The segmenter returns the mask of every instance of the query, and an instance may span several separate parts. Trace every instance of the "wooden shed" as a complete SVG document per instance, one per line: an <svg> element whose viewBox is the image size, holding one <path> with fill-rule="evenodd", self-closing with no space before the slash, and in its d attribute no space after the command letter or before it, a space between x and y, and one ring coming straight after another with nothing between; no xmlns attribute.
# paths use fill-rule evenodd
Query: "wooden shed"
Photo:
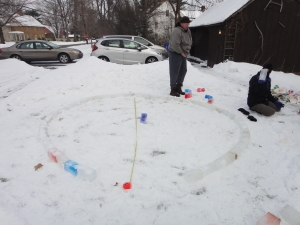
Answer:
<svg viewBox="0 0 300 225"><path fill-rule="evenodd" d="M194 20L190 25L193 37L193 43L191 51L192 56L208 61L208 66L212 67L213 65L224 61L228 59L237 62L244 62L261 65L270 62L274 65L274 70L288 72L300 72L300 0L227 0L217 4L206 11Z"/></svg>

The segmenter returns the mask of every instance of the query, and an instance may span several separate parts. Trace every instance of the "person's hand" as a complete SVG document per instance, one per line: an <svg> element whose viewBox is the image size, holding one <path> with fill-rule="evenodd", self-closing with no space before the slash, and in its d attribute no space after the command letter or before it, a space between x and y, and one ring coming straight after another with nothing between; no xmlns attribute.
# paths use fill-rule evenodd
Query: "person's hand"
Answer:
<svg viewBox="0 0 300 225"><path fill-rule="evenodd" d="M277 100L273 103L278 107L276 108L279 108L280 109L284 107L284 104Z"/></svg>
<svg viewBox="0 0 300 225"><path fill-rule="evenodd" d="M184 52L182 52L181 55L186 58L186 56Z"/></svg>

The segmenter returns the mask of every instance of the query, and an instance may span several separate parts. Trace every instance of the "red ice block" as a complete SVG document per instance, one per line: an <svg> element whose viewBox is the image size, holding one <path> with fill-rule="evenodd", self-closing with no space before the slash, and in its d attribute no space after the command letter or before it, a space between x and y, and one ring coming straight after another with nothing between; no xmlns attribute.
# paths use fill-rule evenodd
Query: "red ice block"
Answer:
<svg viewBox="0 0 300 225"><path fill-rule="evenodd" d="M131 189L131 183L129 182L125 182L123 185L123 187L125 190L130 189Z"/></svg>
<svg viewBox="0 0 300 225"><path fill-rule="evenodd" d="M192 94L190 93L186 93L185 96L186 100L187 98L191 98L192 96Z"/></svg>
<svg viewBox="0 0 300 225"><path fill-rule="evenodd" d="M205 88L199 88L198 87L197 92L205 92Z"/></svg>
<svg viewBox="0 0 300 225"><path fill-rule="evenodd" d="M48 151L48 155L52 161L53 161L57 163L58 162L56 156L61 153L60 152L58 149L54 148L53 148Z"/></svg>
<svg viewBox="0 0 300 225"><path fill-rule="evenodd" d="M60 151L56 148L51 148L53 149L48 150L48 155L52 161L53 161L61 165L68 160L68 159L64 153Z"/></svg>
<svg viewBox="0 0 300 225"><path fill-rule="evenodd" d="M258 221L256 225L280 225L280 221L282 220L271 213L269 212L267 213Z"/></svg>
<svg viewBox="0 0 300 225"><path fill-rule="evenodd" d="M212 98L208 100L208 104L212 104L213 103L213 99Z"/></svg>

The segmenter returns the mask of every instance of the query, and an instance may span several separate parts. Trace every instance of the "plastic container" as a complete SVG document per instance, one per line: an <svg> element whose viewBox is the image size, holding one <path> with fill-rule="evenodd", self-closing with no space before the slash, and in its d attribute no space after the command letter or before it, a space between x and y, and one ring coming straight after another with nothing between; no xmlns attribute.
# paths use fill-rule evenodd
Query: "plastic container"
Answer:
<svg viewBox="0 0 300 225"><path fill-rule="evenodd" d="M83 165L78 165L76 166L77 168L77 176L86 180L93 181L97 176L96 171L93 169Z"/></svg>
<svg viewBox="0 0 300 225"><path fill-rule="evenodd" d="M205 92L205 88L199 88L198 87L197 92Z"/></svg>
<svg viewBox="0 0 300 225"><path fill-rule="evenodd" d="M78 174L78 169L77 171L78 165L78 163L74 161L70 160L69 160L65 162L64 165L64 169L68 172L72 174L73 176L77 176Z"/></svg>
<svg viewBox="0 0 300 225"><path fill-rule="evenodd" d="M69 160L67 156L62 152L60 151L56 148L51 148L53 149L48 150L48 156L49 156L51 160L61 165L62 165L68 160Z"/></svg>
<svg viewBox="0 0 300 225"><path fill-rule="evenodd" d="M280 225L280 221L282 220L271 213L269 212L265 214L256 224L257 225Z"/></svg>
<svg viewBox="0 0 300 225"><path fill-rule="evenodd" d="M284 220L288 223L290 224L288 225L300 225L300 212L299 212L295 209L289 205L286 205L280 212L280 214Z"/></svg>
<svg viewBox="0 0 300 225"><path fill-rule="evenodd" d="M142 123L146 124L147 122L147 114L145 113L141 113L140 122L141 123Z"/></svg>

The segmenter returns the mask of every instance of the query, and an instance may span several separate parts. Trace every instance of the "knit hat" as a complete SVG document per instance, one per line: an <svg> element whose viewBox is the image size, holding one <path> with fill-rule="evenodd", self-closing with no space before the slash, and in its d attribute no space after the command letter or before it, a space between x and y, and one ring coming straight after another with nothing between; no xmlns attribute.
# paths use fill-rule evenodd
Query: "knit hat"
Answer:
<svg viewBox="0 0 300 225"><path fill-rule="evenodd" d="M273 65L270 63L268 63L264 65L263 68L264 69L269 69L269 73L272 72L273 68Z"/></svg>
<svg viewBox="0 0 300 225"><path fill-rule="evenodd" d="M184 16L183 16L179 22L180 23L188 23L193 22L188 18L190 17Z"/></svg>

